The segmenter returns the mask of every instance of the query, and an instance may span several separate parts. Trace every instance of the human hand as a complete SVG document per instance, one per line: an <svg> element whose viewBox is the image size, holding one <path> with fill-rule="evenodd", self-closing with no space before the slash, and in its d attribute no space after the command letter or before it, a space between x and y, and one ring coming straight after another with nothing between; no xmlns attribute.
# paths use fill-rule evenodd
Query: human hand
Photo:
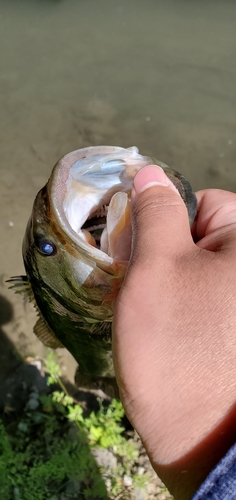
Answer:
<svg viewBox="0 0 236 500"><path fill-rule="evenodd" d="M121 398L128 417L142 439L154 468L177 500L189 500L210 471L235 441L236 343L236 194L219 190L205 190L197 193L199 206L198 213L191 235L186 208L179 194L160 168L151 166L142 168L135 177L132 198L132 209L133 249L126 277L117 301L113 326L113 350L115 369ZM149 185L153 182L166 183L168 185ZM145 184L149 187L141 192Z"/></svg>

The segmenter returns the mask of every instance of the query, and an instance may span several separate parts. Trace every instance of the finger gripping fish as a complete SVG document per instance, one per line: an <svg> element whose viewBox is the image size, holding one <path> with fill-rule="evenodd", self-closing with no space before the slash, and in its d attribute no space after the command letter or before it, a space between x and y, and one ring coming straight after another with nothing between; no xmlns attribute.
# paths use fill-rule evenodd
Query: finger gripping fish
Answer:
<svg viewBox="0 0 236 500"><path fill-rule="evenodd" d="M154 164L161 166L179 191L186 205L191 226L196 214L196 198L189 183L181 174L152 158L140 155L136 147L125 149L120 147L101 146L85 148L72 152L61 158L54 168L48 182L37 195L34 203L31 217L28 223L23 243L23 256L27 277L12 278L18 291L25 290L34 301L40 316L33 331L49 347L66 347L78 362L77 383L81 385L100 385L106 390L108 386L116 387L111 350L111 327L113 316L113 305L123 280L130 255L132 233L130 218L130 196L134 177L138 170L145 165Z"/></svg>

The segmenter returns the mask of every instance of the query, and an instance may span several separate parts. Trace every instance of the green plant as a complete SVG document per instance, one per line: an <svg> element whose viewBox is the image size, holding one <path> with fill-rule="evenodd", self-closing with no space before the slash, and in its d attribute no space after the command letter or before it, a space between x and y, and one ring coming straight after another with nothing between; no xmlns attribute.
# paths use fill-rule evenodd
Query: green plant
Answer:
<svg viewBox="0 0 236 500"><path fill-rule="evenodd" d="M115 498L124 492L124 487L123 476L132 474L132 487L129 488L130 494L136 487L144 488L150 477L147 472L141 476L132 472L134 464L138 458L138 450L133 441L129 441L123 434L125 429L121 424L124 414L122 403L114 399L108 407L104 408L101 398L99 401L99 409L96 413L92 411L89 416L84 418L82 409L78 404L74 404L73 400L68 394L60 378L61 372L54 352L50 352L46 362L46 367L49 373L48 384L58 382L63 392L59 391L54 391L51 396L51 403L58 404L64 408L67 417L70 422L74 422L78 427L78 429L85 431L91 448L95 448L99 447L112 450L113 454L118 458L118 462L117 467L105 470L101 468L102 474L106 481L111 498Z"/></svg>
<svg viewBox="0 0 236 500"><path fill-rule="evenodd" d="M138 457L138 452L134 442L124 435L124 428L121 424L124 416L124 411L120 402L114 400L106 408L99 399L99 410L85 417L81 406L70 397L61 379L61 371L54 353L51 350L44 364L48 373L47 385L58 384L61 390L56 390L47 395L39 396L35 391L32 396L37 400L33 407L27 404L22 414L17 421L5 426L0 420L0 498L7 500L57 500L70 498L85 499L108 499L108 493L111 500L121 496L128 499L135 487L144 487L149 478L147 474L140 476L135 473L135 463ZM103 465L98 466L94 458L102 450L108 450L115 458L115 466ZM128 487L124 481L125 475L132 478Z"/></svg>
<svg viewBox="0 0 236 500"><path fill-rule="evenodd" d="M1 422L0 429L0 440L1 444L0 455L0 497L9 500L15 499L24 500L41 500L67 498L89 498L93 499L95 495L102 499L108 498L104 482L84 437L83 439L72 440L69 435L68 423L62 421L58 415L48 416L41 411L32 413L25 411L14 433L8 433Z"/></svg>

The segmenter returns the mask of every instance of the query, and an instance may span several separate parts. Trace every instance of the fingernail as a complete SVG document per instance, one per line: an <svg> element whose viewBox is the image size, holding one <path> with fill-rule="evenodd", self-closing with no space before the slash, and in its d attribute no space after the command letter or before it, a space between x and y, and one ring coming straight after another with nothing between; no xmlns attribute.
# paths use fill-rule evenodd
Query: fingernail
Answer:
<svg viewBox="0 0 236 500"><path fill-rule="evenodd" d="M153 186L168 186L170 183L170 181L161 167L156 165L148 165L139 170L136 175L134 181L133 187L137 195L138 194Z"/></svg>

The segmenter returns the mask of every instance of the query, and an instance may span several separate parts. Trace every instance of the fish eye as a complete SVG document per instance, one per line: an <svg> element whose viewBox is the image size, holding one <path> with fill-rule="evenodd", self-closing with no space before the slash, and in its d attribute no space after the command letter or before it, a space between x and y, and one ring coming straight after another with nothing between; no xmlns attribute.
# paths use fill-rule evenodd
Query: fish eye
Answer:
<svg viewBox="0 0 236 500"><path fill-rule="evenodd" d="M45 256L51 256L56 254L56 248L55 244L50 241L46 240L36 241L36 246L40 253L44 255Z"/></svg>

